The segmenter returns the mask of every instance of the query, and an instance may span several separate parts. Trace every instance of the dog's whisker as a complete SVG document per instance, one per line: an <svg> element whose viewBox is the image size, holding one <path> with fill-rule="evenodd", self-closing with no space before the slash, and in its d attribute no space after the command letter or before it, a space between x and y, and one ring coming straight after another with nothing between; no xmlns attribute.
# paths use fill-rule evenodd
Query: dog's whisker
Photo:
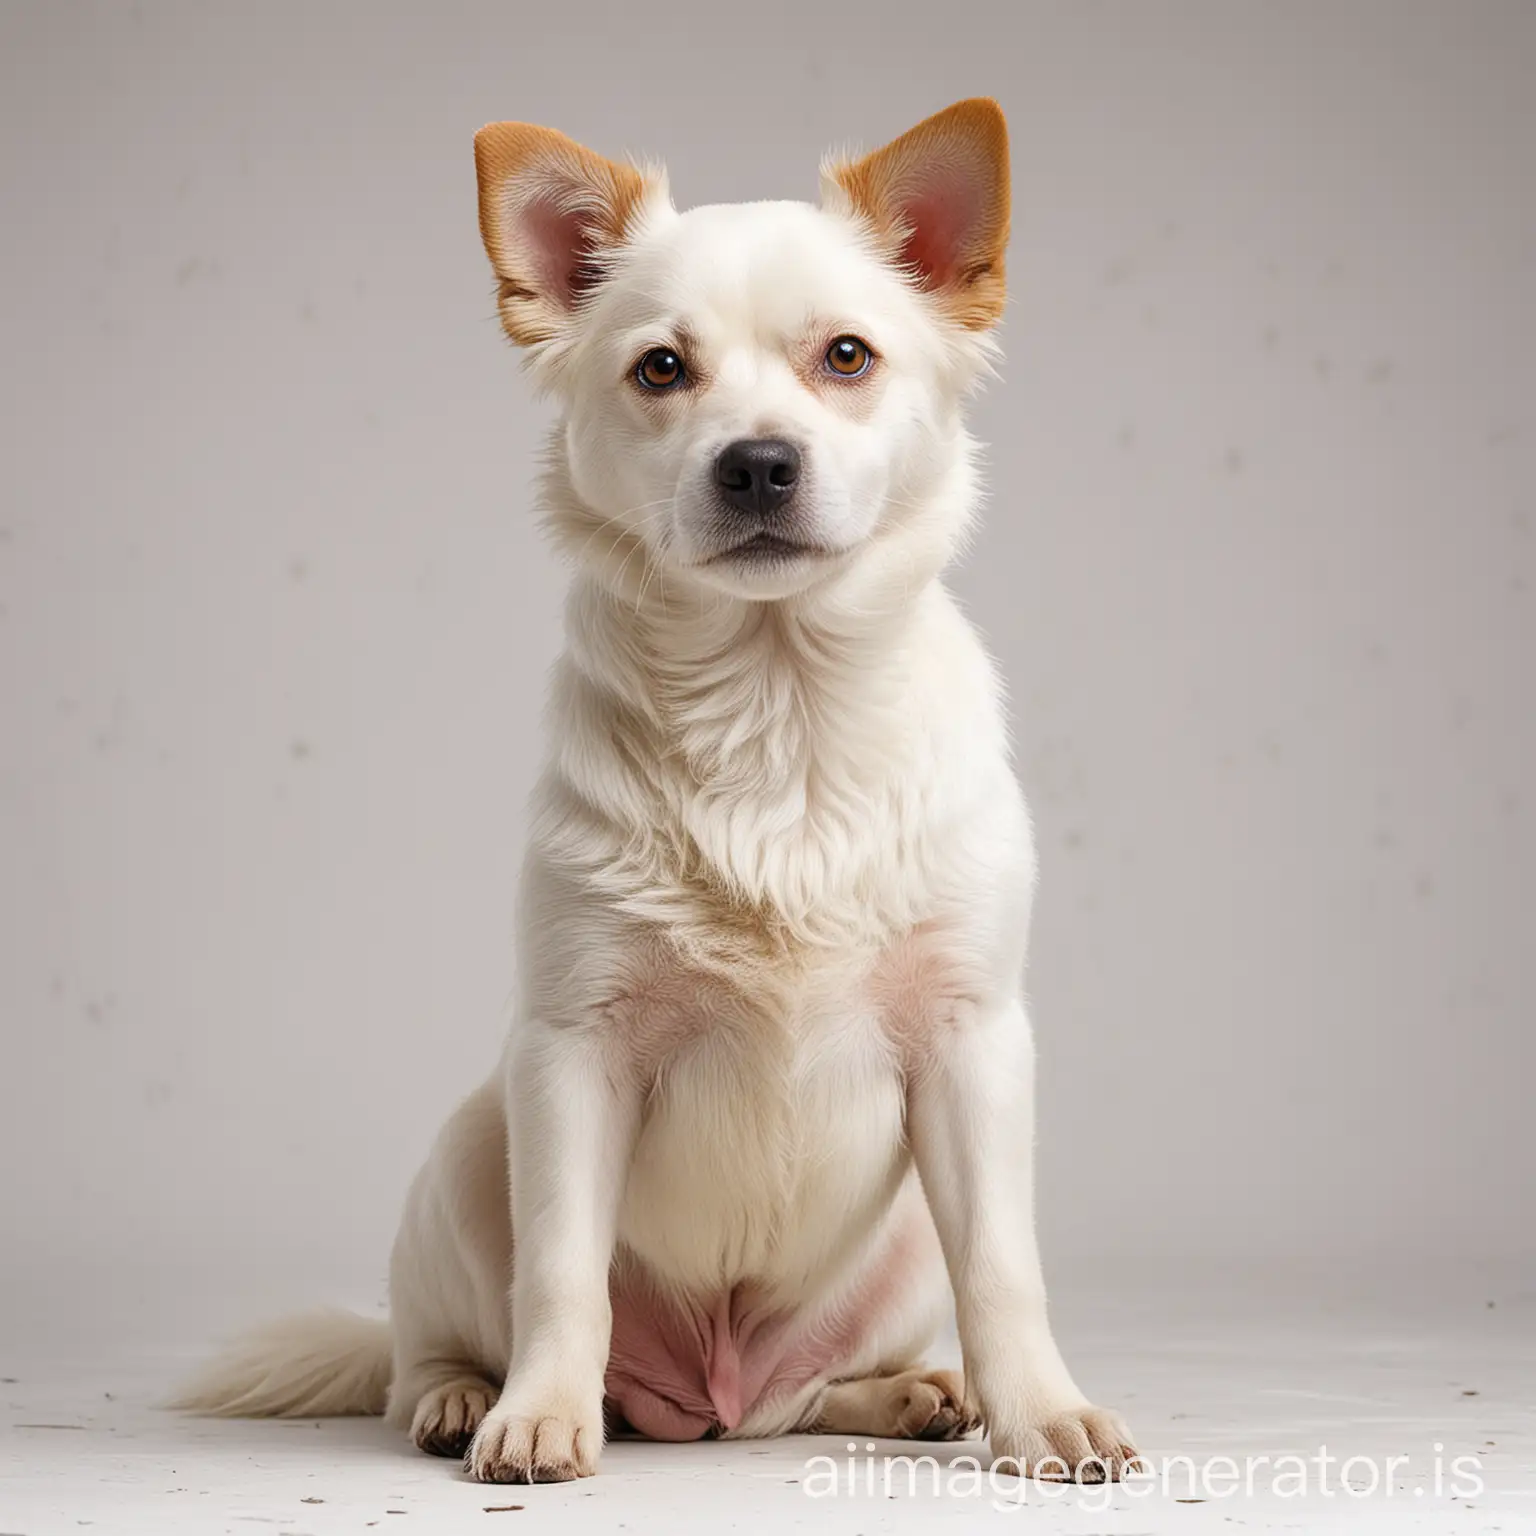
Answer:
<svg viewBox="0 0 1536 1536"><path fill-rule="evenodd" d="M672 498L661 498L656 501L642 503L621 513L597 518L593 527L577 553L577 563L585 556L597 534L611 527L618 527L638 536L671 510L673 503ZM629 529L626 519L634 514L652 508L656 509Z"/></svg>

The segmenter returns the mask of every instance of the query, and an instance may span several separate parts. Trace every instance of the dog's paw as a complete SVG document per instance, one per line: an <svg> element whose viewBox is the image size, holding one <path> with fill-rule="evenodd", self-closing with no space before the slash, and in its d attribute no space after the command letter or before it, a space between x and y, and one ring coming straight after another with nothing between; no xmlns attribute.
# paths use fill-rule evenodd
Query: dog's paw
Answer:
<svg viewBox="0 0 1536 1536"><path fill-rule="evenodd" d="M896 1401L895 1438L948 1441L963 1438L980 1428L979 1418L966 1405L962 1378L956 1371L935 1370L905 1373L893 1380L902 1393Z"/></svg>
<svg viewBox="0 0 1536 1536"><path fill-rule="evenodd" d="M434 1388L423 1395L416 1406L410 1432L414 1444L426 1453L446 1457L463 1457L476 1430L497 1400L497 1390L488 1382L480 1378L466 1377Z"/></svg>
<svg viewBox="0 0 1536 1536"><path fill-rule="evenodd" d="M1122 1417L1112 1411L1086 1405L1039 1418L1014 1428L992 1427L989 1438L994 1459L1015 1462L1024 1473L1042 1480L1093 1483L1119 1480L1138 1463L1138 1452Z"/></svg>
<svg viewBox="0 0 1536 1536"><path fill-rule="evenodd" d="M594 1415L584 1413L568 1400L551 1400L547 1407L497 1404L485 1417L464 1455L464 1469L475 1481L489 1483L536 1483L569 1481L596 1474L603 1433L601 1409Z"/></svg>

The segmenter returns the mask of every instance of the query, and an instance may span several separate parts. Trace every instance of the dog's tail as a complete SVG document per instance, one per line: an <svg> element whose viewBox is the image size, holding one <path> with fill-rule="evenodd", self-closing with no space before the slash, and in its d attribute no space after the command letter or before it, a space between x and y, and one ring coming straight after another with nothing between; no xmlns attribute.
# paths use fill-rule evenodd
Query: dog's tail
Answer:
<svg viewBox="0 0 1536 1536"><path fill-rule="evenodd" d="M167 1406L203 1415L238 1418L379 1415L385 1411L392 1372L392 1334L389 1322L335 1309L303 1314L270 1324L239 1340L182 1387Z"/></svg>

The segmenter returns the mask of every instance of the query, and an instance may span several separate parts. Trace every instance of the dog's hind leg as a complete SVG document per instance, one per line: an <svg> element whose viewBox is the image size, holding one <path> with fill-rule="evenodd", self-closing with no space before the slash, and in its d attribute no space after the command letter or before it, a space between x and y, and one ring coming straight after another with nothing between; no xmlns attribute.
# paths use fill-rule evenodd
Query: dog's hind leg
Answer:
<svg viewBox="0 0 1536 1536"><path fill-rule="evenodd" d="M811 1432L912 1440L953 1440L967 1437L979 1429L979 1420L967 1406L959 1372L916 1368L895 1375L838 1382L827 1388L806 1428Z"/></svg>
<svg viewBox="0 0 1536 1536"><path fill-rule="evenodd" d="M423 1375L403 1384L398 1396L402 1416L413 1396L416 1402L411 1410L410 1435L415 1446L429 1454L455 1458L462 1457L479 1425L499 1395L500 1388L466 1364L445 1380L426 1386Z"/></svg>
<svg viewBox="0 0 1536 1536"><path fill-rule="evenodd" d="M392 1422L407 1428L416 1447L431 1454L459 1458L499 1395L507 1348L506 1296L511 1273L511 1245L506 1202L506 1139L498 1087L489 1084L470 1096L449 1121L410 1193L392 1258L390 1287L395 1349L388 1413Z"/></svg>

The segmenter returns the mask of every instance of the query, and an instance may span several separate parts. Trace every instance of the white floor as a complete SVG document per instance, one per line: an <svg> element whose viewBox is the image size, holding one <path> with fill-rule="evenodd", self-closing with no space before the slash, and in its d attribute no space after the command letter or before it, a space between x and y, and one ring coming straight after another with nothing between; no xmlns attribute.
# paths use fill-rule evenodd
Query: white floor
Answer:
<svg viewBox="0 0 1536 1536"><path fill-rule="evenodd" d="M378 1528L437 1532L521 1530L684 1532L783 1530L871 1535L973 1525L1116 1536L1147 1532L1397 1530L1443 1533L1536 1531L1536 1279L1516 1266L1498 1279L1466 1274L1408 1302L1401 1286L1283 1285L1264 1303L1253 1280L1211 1283L1208 1296L1116 1275L1114 1293L1135 1301L1059 1304L1060 1325L1081 1379L1125 1410L1153 1463L1184 1453L1212 1480L1192 1485L1182 1463L1145 1489L1055 1488L974 1474L958 1460L981 1446L940 1447L939 1492L925 1467L913 1494L901 1463L888 1493L880 1454L922 1454L926 1447L880 1446L869 1492L862 1445L850 1490L845 1440L609 1446L599 1478L562 1487L488 1488L466 1484L455 1465L419 1456L379 1422L213 1423L184 1420L152 1406L188 1355L119 1342L85 1363L57 1341L0 1345L0 1534L245 1532L257 1527L316 1536ZM1272 1464L1255 1465L1247 1492L1245 1457L1303 1456L1276 1482ZM837 1487L828 1466L810 1457L836 1456ZM1342 1492L1341 1469L1360 1493ZM1320 1474L1317 1456L1336 1457Z"/></svg>

